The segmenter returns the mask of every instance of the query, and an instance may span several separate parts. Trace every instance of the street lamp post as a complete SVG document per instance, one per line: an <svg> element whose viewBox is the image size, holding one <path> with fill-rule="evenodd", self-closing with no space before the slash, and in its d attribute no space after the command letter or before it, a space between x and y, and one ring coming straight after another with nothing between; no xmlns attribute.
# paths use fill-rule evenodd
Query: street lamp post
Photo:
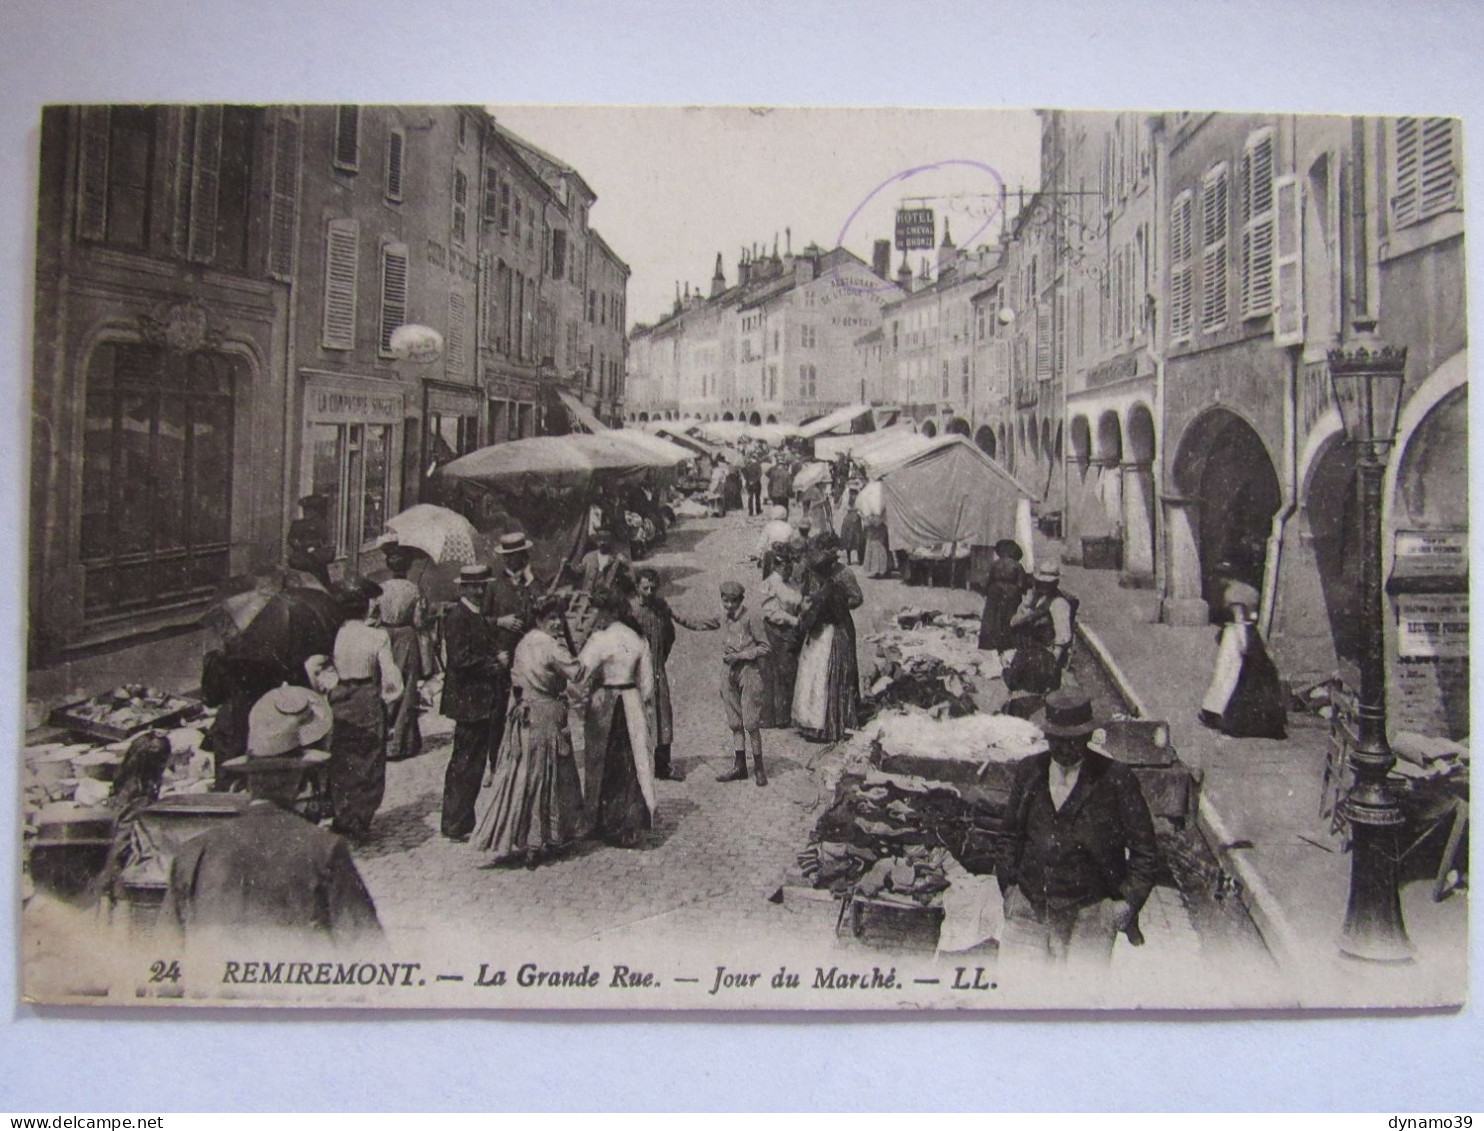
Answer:
<svg viewBox="0 0 1484 1131"><path fill-rule="evenodd" d="M1341 809L1350 824L1352 865L1349 896L1340 949L1343 954L1358 959L1393 963L1410 962L1412 951L1401 915L1396 835L1404 819L1387 779L1395 760L1387 739L1382 570L1382 490L1388 454L1394 441L1403 388L1407 349L1383 345L1374 335L1374 323L1356 323L1357 335L1348 345L1328 352L1333 391L1348 442L1356 449L1361 555L1361 645L1359 704L1350 755L1353 782Z"/></svg>

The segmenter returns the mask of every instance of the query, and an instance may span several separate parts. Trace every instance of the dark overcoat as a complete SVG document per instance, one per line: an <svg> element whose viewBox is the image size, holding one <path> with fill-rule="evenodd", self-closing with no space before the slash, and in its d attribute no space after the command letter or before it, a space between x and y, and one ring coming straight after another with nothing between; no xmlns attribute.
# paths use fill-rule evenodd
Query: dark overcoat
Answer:
<svg viewBox="0 0 1484 1131"><path fill-rule="evenodd" d="M449 608L442 621L447 666L439 711L453 721L474 721L488 718L493 713L498 682L501 696L508 693L508 687L500 680L505 670L496 656L500 650L495 630L485 616L470 610L460 601Z"/></svg>

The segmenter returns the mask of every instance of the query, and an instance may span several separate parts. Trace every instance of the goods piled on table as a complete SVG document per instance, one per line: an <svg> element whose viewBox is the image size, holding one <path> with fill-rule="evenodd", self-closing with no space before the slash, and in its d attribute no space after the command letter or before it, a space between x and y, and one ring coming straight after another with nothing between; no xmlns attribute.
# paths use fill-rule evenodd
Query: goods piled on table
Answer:
<svg viewBox="0 0 1484 1131"><path fill-rule="evenodd" d="M968 614L950 614L908 607L894 615L892 626L864 638L877 652L877 668L863 697L862 711L865 718L893 708L916 707L955 717L997 707L1005 698L998 655L977 649L978 617Z"/></svg>

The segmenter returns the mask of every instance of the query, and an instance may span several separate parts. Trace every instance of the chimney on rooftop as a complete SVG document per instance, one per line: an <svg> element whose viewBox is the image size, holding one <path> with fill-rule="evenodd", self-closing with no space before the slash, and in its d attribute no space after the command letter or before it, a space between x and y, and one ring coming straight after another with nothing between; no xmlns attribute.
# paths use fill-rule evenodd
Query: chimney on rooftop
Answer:
<svg viewBox="0 0 1484 1131"><path fill-rule="evenodd" d="M874 274L884 281L890 281L890 260L891 242L886 239L877 239L873 246L872 269Z"/></svg>
<svg viewBox="0 0 1484 1131"><path fill-rule="evenodd" d="M726 288L726 284L722 259L722 253L718 252L716 257L714 273L711 282L710 297L714 299L720 295Z"/></svg>

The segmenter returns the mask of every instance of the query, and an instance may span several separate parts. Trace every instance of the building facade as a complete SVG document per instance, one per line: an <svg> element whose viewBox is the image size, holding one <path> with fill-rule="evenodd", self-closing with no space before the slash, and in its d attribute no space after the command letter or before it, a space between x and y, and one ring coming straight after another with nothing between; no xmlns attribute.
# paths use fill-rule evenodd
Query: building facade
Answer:
<svg viewBox="0 0 1484 1131"><path fill-rule="evenodd" d="M289 324L299 122L281 110L231 106L48 106L42 120L35 312L28 657L31 665L55 664L85 651L192 623L222 580L275 563L285 526L286 383L292 365Z"/></svg>
<svg viewBox="0 0 1484 1131"><path fill-rule="evenodd" d="M30 618L33 667L191 627L226 579L278 566L300 496L325 496L341 571L354 570L391 515L422 498L430 469L482 444L538 433L547 399L566 385L559 367L592 357L592 403L611 419L621 415L626 265L587 224L593 194L566 165L548 179L480 106L102 106L50 108L43 119L36 312ZM413 362L393 356L391 333L406 323L431 326L444 345L435 362Z"/></svg>

